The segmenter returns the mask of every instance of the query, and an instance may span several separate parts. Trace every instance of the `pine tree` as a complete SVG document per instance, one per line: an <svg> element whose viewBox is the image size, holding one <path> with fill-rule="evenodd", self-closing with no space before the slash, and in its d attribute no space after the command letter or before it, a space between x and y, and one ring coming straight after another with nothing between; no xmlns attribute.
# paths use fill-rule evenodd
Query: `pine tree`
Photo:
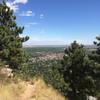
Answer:
<svg viewBox="0 0 100 100"><path fill-rule="evenodd" d="M91 57L90 55L91 59L92 59L99 63L100 63L100 36L98 37L96 37L96 38L98 42L94 41L94 45L98 48L94 51L93 50Z"/></svg>
<svg viewBox="0 0 100 100"><path fill-rule="evenodd" d="M94 77L96 81L96 90L95 90L98 97L100 100L100 36L99 36L95 38L98 40L96 41L94 41L94 45L98 48L96 50L92 52L93 53L89 55L90 59L94 60L97 65L96 64L95 72L95 76Z"/></svg>
<svg viewBox="0 0 100 100"><path fill-rule="evenodd" d="M62 66L60 70L60 72L63 76L64 77L64 81L68 84L69 87L67 97L68 95L69 100L88 100L86 99L87 95L92 95L96 92L94 91L95 87L95 83L93 78L94 72L94 68L95 64L94 62L89 60L88 56L87 56L85 51L83 45L79 45L75 40L71 45L71 46L65 49L65 54L62 61Z"/></svg>
<svg viewBox="0 0 100 100"><path fill-rule="evenodd" d="M24 52L22 47L22 43L28 40L29 38L28 36L24 37L20 37L20 34L24 33L23 32L24 27L19 27L16 22L16 17L13 13L13 10L12 10L7 6L5 2L1 2L3 3L0 3L0 60L5 61L7 65L8 64L12 69L20 69L25 63L27 59L26 58L25 52Z"/></svg>

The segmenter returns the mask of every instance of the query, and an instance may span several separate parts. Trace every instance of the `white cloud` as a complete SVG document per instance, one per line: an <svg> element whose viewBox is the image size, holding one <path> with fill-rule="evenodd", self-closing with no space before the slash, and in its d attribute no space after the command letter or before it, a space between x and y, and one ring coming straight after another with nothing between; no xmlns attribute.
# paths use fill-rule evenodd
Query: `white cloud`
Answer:
<svg viewBox="0 0 100 100"><path fill-rule="evenodd" d="M17 4L25 4L29 1L27 0L15 0L12 2L6 2L7 6L9 7L15 12L19 10L19 5Z"/></svg>
<svg viewBox="0 0 100 100"><path fill-rule="evenodd" d="M43 19L44 18L44 14L40 14L40 19Z"/></svg>
<svg viewBox="0 0 100 100"><path fill-rule="evenodd" d="M28 28L30 27L38 24L37 22L31 22L27 24L24 26Z"/></svg>
<svg viewBox="0 0 100 100"><path fill-rule="evenodd" d="M24 11L19 14L19 16L35 16L35 13L32 12L32 10L27 10L29 11Z"/></svg>
<svg viewBox="0 0 100 100"><path fill-rule="evenodd" d="M30 25L35 25L39 24L35 22L31 22L31 23L28 24Z"/></svg>
<svg viewBox="0 0 100 100"><path fill-rule="evenodd" d="M8 7L11 7L9 8L15 12L19 10L19 6L15 4L8 2L6 3Z"/></svg>
<svg viewBox="0 0 100 100"><path fill-rule="evenodd" d="M25 4L29 1L27 0L16 0L12 3L14 4L23 3L21 4Z"/></svg>

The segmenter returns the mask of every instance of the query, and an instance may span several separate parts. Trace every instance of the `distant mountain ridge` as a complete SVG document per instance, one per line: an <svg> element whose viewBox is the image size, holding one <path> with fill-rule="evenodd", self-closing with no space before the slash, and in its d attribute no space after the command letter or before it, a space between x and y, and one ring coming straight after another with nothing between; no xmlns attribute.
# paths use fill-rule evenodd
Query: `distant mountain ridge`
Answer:
<svg viewBox="0 0 100 100"><path fill-rule="evenodd" d="M69 46L70 45L23 45L23 48L36 47L65 47L65 48ZM94 45L84 45L85 48L90 49L96 49L98 47Z"/></svg>
<svg viewBox="0 0 100 100"><path fill-rule="evenodd" d="M67 45L24 45L23 47L25 48L30 47L67 47Z"/></svg>

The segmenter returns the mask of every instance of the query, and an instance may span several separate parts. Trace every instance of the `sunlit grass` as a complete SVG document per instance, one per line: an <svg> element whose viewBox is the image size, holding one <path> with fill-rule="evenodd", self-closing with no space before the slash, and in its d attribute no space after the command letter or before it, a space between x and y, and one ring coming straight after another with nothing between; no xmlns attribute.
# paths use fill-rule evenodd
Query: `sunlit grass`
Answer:
<svg viewBox="0 0 100 100"><path fill-rule="evenodd" d="M12 82L7 84L0 84L0 100L65 100L63 96L62 96L55 90L51 87L48 87L44 82L42 79L38 79L34 81L32 85L30 82L26 82L22 81L24 82L21 81L17 83Z"/></svg>

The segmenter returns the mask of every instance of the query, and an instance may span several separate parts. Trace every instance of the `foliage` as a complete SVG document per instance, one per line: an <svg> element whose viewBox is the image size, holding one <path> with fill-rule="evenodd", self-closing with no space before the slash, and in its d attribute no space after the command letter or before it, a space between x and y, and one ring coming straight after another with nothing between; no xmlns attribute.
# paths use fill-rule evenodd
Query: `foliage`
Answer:
<svg viewBox="0 0 100 100"><path fill-rule="evenodd" d="M97 49L94 51L93 52L90 56L89 54L90 59L94 60L96 64L95 75L94 77L96 81L96 87L97 85L95 92L96 90L97 97L99 97L100 99L100 36L98 36L97 38L96 36L97 42L95 41L94 43L96 47L97 45Z"/></svg>
<svg viewBox="0 0 100 100"><path fill-rule="evenodd" d="M25 51L27 51L30 56L33 57L39 57L47 54L54 53L63 53L65 47L64 46L62 47L31 47L27 48L29 47L25 48L24 47Z"/></svg>
<svg viewBox="0 0 100 100"><path fill-rule="evenodd" d="M93 51L91 55L89 55L90 59L96 60L94 61L100 63L100 42L98 42L94 41L94 45L98 48L94 51ZM100 41L100 37L96 37L97 40Z"/></svg>
<svg viewBox="0 0 100 100"><path fill-rule="evenodd" d="M25 68L27 69L22 69L24 70L20 73L24 73L23 74L22 78L26 80L29 80L34 78L35 77L41 77L45 82L46 83L51 86L54 86L52 87L56 89L63 95L65 95L65 91L67 91L67 85L64 81L63 77L60 75L59 70L58 70L61 65L60 61L58 60L49 60L44 62L42 61L37 61L34 63L30 63L28 67Z"/></svg>
<svg viewBox="0 0 100 100"><path fill-rule="evenodd" d="M95 91L95 80L93 78L94 73L94 69L95 63L93 61L89 60L88 56L87 56L85 51L82 45L80 45L75 41L71 44L72 45L65 50L65 54L62 61L62 66L59 71L63 76L64 78L64 80L69 87L67 96L69 97L69 100L73 100L74 97L74 100L86 100L86 96L89 95L94 95Z"/></svg>
<svg viewBox="0 0 100 100"><path fill-rule="evenodd" d="M45 67L45 70L42 72L43 74L44 81L48 84L52 85L55 89L56 89L63 95L65 95L65 91L66 92L68 88L66 87L68 87L66 83L65 83L63 78L61 74L60 76L59 69L61 66L61 64L59 60L58 61L56 60L54 61L49 61Z"/></svg>
<svg viewBox="0 0 100 100"><path fill-rule="evenodd" d="M5 61L6 61L6 64L11 65L9 66L13 69L20 69L26 61L27 60L26 57L25 53L22 48L22 43L28 40L30 38L26 36L27 37L20 37L20 34L22 34L24 27L21 27L17 26L16 20L16 16L13 15L13 10L10 9L5 3L6 2L2 2L1 4L0 2L0 60Z"/></svg>
<svg viewBox="0 0 100 100"><path fill-rule="evenodd" d="M65 54L62 61L57 60L39 61L38 60L34 63L32 62L28 62L28 67L26 67L26 62L30 59L26 54L22 47L23 42L27 41L30 38L28 37L20 37L20 34L22 34L24 29L24 27L19 27L16 22L16 17L13 13L13 10L10 9L5 3L6 2L2 2L1 4L0 2L0 68L6 64L7 65L15 71L14 75L15 77L17 76L27 80L34 77L35 76L41 76L48 85L51 85L65 96L67 97L68 95L69 99L70 100L80 100L86 100L86 96L89 95L98 95L96 96L100 97L100 88L100 37L96 37L99 42L95 42L93 43L97 46L97 50L95 51L88 57L84 48L83 45L79 45L76 41L73 42L70 47L69 47L65 50ZM61 50L61 48L51 48L47 47L49 48L34 48L34 50L31 48L27 49L28 52L31 51L30 55L31 57L35 57L44 56L42 55L46 52L50 54L51 54L51 50L54 53L60 53L64 50L63 46ZM44 52L40 53L41 49Z"/></svg>

